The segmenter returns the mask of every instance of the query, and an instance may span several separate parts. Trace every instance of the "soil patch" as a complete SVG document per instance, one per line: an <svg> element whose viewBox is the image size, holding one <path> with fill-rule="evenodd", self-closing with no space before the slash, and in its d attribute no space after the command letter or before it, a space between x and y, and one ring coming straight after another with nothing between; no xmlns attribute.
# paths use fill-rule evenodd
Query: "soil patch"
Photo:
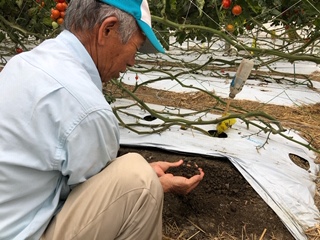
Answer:
<svg viewBox="0 0 320 240"><path fill-rule="evenodd" d="M164 160L165 161L176 161L183 159L185 163L182 167L169 169L173 174L190 176L194 171L196 166L201 167L205 173L204 179L196 189L186 196L182 196L170 193L165 194L163 218L163 240L176 239L184 240L189 239L198 240L202 239L211 240L263 239L286 240L293 240L293 237L274 212L255 191L227 158L216 158L197 155L191 155L165 151L160 149L120 146L119 156L129 152L138 152L149 162Z"/></svg>

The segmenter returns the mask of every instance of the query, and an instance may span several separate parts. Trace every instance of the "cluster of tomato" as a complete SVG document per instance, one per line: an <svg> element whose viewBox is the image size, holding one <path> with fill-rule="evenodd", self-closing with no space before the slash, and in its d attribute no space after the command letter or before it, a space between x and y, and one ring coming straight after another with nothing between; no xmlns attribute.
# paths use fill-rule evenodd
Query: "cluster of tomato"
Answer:
<svg viewBox="0 0 320 240"><path fill-rule="evenodd" d="M232 10L232 13L236 16L240 15L242 12L242 8L241 6L236 4L236 5L233 6L231 12ZM222 0L222 5L221 3L222 8L227 9L229 9L230 8L232 4L232 0Z"/></svg>
<svg viewBox="0 0 320 240"><path fill-rule="evenodd" d="M221 8L226 9L230 9L231 7L231 11L233 15L237 16L241 14L242 12L242 7L240 5L236 4L232 6L232 0L222 0L221 4ZM226 27L226 30L229 32L234 32L235 28L234 27L232 24L228 24Z"/></svg>
<svg viewBox="0 0 320 240"><path fill-rule="evenodd" d="M68 5L66 1L64 0L55 0L56 4L55 8L53 8L51 9L51 13L50 17L52 20L52 24L53 28L56 28L63 23L66 9L67 9Z"/></svg>

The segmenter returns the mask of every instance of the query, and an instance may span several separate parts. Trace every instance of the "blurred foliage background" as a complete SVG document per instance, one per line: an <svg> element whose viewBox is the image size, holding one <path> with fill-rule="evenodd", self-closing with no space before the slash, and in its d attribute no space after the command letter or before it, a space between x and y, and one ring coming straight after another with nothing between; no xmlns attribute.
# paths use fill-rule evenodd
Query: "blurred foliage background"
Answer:
<svg viewBox="0 0 320 240"><path fill-rule="evenodd" d="M224 33L234 37L246 35L255 38L257 31L266 33L275 38L279 38L289 37L289 41L309 41L313 42L319 37L320 21L319 15L320 11L320 1L316 0L228 0L154 0L148 2L153 16L158 17L153 19L154 28L159 32L161 41L168 50L170 43L169 37L173 35L179 44L189 40L194 40L202 42L210 42L216 35L218 30L222 37ZM6 52L14 53L17 46L25 50L28 49L27 43L31 39L40 41L53 36L60 31L53 29L50 14L51 9L55 6L56 0L0 0L0 43L8 39L15 45L10 49L6 48L4 52L5 44L1 44L2 55ZM232 13L232 8L237 5L241 7L241 12L238 16ZM225 30L228 24L232 31ZM168 21L176 23L177 25L168 24ZM193 27L184 28L191 24ZM274 30L269 30L271 26ZM268 27L264 26L268 23Z"/></svg>

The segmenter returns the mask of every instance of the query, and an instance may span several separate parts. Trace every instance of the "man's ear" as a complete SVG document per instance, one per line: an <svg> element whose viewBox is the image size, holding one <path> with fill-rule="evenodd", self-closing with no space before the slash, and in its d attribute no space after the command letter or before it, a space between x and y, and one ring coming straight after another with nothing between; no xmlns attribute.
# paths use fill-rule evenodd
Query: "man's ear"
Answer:
<svg viewBox="0 0 320 240"><path fill-rule="evenodd" d="M98 30L98 44L103 45L111 37L116 36L113 34L118 34L119 22L117 18L113 16L111 16L104 19Z"/></svg>

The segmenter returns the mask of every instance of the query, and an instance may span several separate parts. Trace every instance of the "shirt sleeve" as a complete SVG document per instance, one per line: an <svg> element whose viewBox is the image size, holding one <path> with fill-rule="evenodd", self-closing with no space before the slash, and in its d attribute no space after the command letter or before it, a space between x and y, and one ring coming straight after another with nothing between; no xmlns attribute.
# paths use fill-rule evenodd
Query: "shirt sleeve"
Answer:
<svg viewBox="0 0 320 240"><path fill-rule="evenodd" d="M63 157L61 163L61 171L64 176L68 177L68 185L71 186L83 182L99 172L105 167L108 162L116 158L119 147L119 130L117 121L111 110L99 110L91 113L81 120L81 122L75 127L67 138L65 145Z"/></svg>

